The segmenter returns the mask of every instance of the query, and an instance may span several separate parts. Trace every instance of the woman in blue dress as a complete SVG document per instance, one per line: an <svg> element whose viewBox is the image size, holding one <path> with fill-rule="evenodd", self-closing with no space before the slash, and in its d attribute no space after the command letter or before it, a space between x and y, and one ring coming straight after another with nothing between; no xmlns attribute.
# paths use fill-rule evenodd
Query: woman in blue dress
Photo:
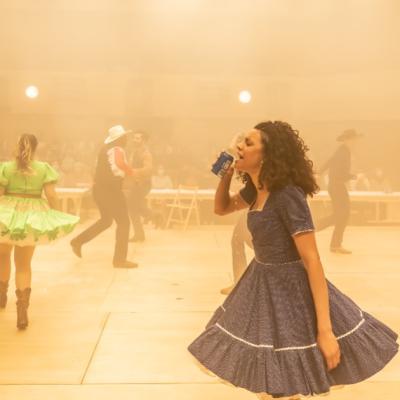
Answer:
<svg viewBox="0 0 400 400"><path fill-rule="evenodd" d="M221 215L250 207L248 214L248 225L252 235L255 257L232 292L218 309L202 334L189 346L189 350L203 366L225 381L258 394L260 398L297 398L328 393L331 387L356 383L366 379L382 369L398 352L397 334L358 306L325 278L314 235L314 228L306 197L318 191L312 169L312 163L306 156L308 149L297 132L288 123L267 121L259 124L246 135L245 139L238 147L239 158L234 167L242 173L246 184L239 194L231 196L229 192L233 169L222 178L217 189L215 200L215 211Z"/></svg>

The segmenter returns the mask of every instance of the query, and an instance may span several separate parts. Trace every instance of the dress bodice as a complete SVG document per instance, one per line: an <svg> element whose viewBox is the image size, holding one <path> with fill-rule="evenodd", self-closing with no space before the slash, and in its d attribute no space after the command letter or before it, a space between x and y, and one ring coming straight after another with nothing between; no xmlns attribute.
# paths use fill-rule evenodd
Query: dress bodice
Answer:
<svg viewBox="0 0 400 400"><path fill-rule="evenodd" d="M305 195L300 187L289 185L281 189L270 193L262 210L250 210L248 213L248 227L252 235L256 260L262 263L282 263L291 262L300 259L300 257L293 239L293 235L314 230L312 219Z"/></svg>
<svg viewBox="0 0 400 400"><path fill-rule="evenodd" d="M0 164L0 186L4 187L5 193L16 194L41 195L43 187L46 183L56 182L58 179L58 174L53 167L51 167L48 163L39 161L31 161L30 166L30 171L24 173L18 170L17 165L15 161L9 161Z"/></svg>

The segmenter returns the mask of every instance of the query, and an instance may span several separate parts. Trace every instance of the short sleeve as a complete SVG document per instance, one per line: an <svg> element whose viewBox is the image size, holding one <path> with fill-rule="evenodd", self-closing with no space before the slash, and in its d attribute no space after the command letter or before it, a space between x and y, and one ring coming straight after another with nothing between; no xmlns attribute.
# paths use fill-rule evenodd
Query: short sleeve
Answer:
<svg viewBox="0 0 400 400"><path fill-rule="evenodd" d="M277 193L278 211L287 229L292 236L301 233L314 231L314 226L310 210L304 193L301 188L294 186L288 186Z"/></svg>
<svg viewBox="0 0 400 400"><path fill-rule="evenodd" d="M59 174L58 173L50 164L46 163L45 164L45 174L43 183L45 184L50 183L55 183L57 182L59 178Z"/></svg>
<svg viewBox="0 0 400 400"><path fill-rule="evenodd" d="M0 163L0 187L6 187L8 184L8 180L5 175L5 165L4 163Z"/></svg>
<svg viewBox="0 0 400 400"><path fill-rule="evenodd" d="M245 185L239 192L240 197L249 205L253 204L256 199L257 193L257 191L252 181L249 179L246 183Z"/></svg>

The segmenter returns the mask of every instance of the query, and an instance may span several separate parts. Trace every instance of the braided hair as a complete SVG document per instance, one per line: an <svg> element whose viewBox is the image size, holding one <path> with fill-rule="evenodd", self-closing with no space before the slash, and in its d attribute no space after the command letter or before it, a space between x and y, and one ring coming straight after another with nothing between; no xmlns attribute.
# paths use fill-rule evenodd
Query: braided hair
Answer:
<svg viewBox="0 0 400 400"><path fill-rule="evenodd" d="M313 163L306 154L309 149L299 135L298 131L293 129L288 123L280 121L266 121L258 124L253 128L260 131L263 148L263 159L259 177L259 183L260 187L267 186L269 191L278 190L289 184L293 184L302 188L305 194L313 196L319 189L313 173Z"/></svg>
<svg viewBox="0 0 400 400"><path fill-rule="evenodd" d="M27 173L31 172L30 163L32 161L38 142L36 136L31 134L24 134L19 137L17 145L16 153L16 157L17 167L19 171L23 173Z"/></svg>

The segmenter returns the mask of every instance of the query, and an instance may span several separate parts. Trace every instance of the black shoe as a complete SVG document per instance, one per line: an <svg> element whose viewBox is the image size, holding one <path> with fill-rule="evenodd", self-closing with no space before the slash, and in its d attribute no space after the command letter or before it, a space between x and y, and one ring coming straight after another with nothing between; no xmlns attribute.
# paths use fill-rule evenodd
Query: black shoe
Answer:
<svg viewBox="0 0 400 400"><path fill-rule="evenodd" d="M128 242L143 242L145 241L145 237L143 236L134 236L128 240L130 241Z"/></svg>
<svg viewBox="0 0 400 400"><path fill-rule="evenodd" d="M352 254L352 251L351 251L340 246L336 247L330 247L330 251L334 253L345 254Z"/></svg>
<svg viewBox="0 0 400 400"><path fill-rule="evenodd" d="M130 269L137 268L138 266L138 264L133 262L128 261L126 260L127 261L118 262L114 262L113 264L114 268L121 268Z"/></svg>
<svg viewBox="0 0 400 400"><path fill-rule="evenodd" d="M82 245L77 245L79 244L74 243L73 239L70 243L71 247L73 252L77 257L82 258L82 256L81 249Z"/></svg>

